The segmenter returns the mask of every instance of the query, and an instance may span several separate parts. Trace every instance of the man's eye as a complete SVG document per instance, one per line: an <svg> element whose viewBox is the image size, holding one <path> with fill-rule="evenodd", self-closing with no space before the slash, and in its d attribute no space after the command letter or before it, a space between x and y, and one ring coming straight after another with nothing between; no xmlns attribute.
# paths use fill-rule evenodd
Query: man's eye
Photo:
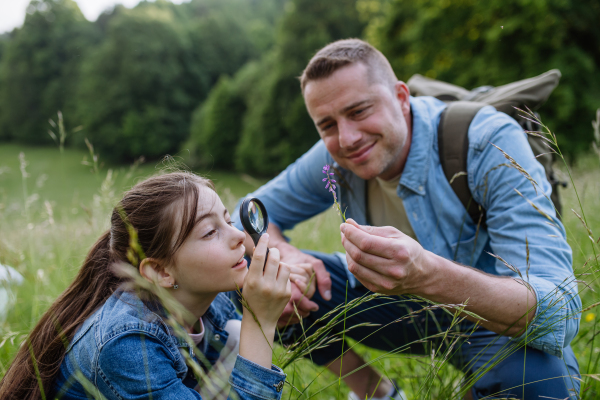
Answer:
<svg viewBox="0 0 600 400"><path fill-rule="evenodd" d="M361 109L355 110L353 113L354 116L357 116L363 114L364 110L365 112L367 108L363 108Z"/></svg>
<svg viewBox="0 0 600 400"><path fill-rule="evenodd" d="M330 124L328 124L322 127L322 130L325 131L326 131L332 127L336 125L332 123Z"/></svg>

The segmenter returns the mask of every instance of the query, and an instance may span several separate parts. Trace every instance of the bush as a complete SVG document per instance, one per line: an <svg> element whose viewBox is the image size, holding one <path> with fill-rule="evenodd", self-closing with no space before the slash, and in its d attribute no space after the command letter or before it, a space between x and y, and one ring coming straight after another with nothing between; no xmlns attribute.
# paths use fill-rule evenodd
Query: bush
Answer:
<svg viewBox="0 0 600 400"><path fill-rule="evenodd" d="M190 132L190 139L183 148L190 151L191 160L194 165L205 167L214 167L222 169L232 169L234 165L234 158L235 148L241 135L242 123L242 117L246 109L245 101L237 91L230 78L223 76L211 91L207 100L197 108L193 115Z"/></svg>
<svg viewBox="0 0 600 400"><path fill-rule="evenodd" d="M252 94L247 100L247 110L241 139L236 152L236 169L243 171L248 171L264 175L272 175L279 172L309 149L320 138L306 110L297 77L301 74L307 62L317 50L332 41L343 38L359 36L363 26L359 21L354 0L336 0L326 3L309 0L291 0L286 13L280 22L274 50L261 59L262 78L257 82Z"/></svg>
<svg viewBox="0 0 600 400"><path fill-rule="evenodd" d="M81 60L90 47L100 38L92 23L86 20L75 2L71 0L35 0L30 3L23 27L14 30L3 42L2 59L0 65L0 138L6 140L16 140L23 143L45 144L53 141L48 134L49 118L56 119L57 110L61 110L67 116L65 120L68 128L74 127L76 123L73 118L76 100L75 96Z"/></svg>
<svg viewBox="0 0 600 400"><path fill-rule="evenodd" d="M518 0L478 2L472 1L453 2L445 0L429 0L418 2L402 0L393 0L385 3L367 29L369 41L387 55L400 80L406 80L417 73L470 88L486 85L500 85L534 76L554 68L561 70L563 77L560 84L541 111L543 119L560 137L563 150L572 154L587 149L591 140L589 123L600 104L600 77L596 72L600 66L600 29L598 25L600 18L600 3L593 1L554 0L524 1ZM362 8L366 8L372 2L361 0Z"/></svg>

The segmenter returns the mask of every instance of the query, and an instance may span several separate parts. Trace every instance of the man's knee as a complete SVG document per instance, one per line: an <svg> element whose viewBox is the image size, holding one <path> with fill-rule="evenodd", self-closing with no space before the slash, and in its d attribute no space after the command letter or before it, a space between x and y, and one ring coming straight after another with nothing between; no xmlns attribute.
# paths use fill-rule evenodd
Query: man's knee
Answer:
<svg viewBox="0 0 600 400"><path fill-rule="evenodd" d="M567 399L575 399L579 390L579 375L577 362L570 347L566 349L564 360L538 350L528 347L525 353L524 349L520 349L501 361L489 371L482 376L473 386L474 400L488 396L494 398L535 399L545 397Z"/></svg>

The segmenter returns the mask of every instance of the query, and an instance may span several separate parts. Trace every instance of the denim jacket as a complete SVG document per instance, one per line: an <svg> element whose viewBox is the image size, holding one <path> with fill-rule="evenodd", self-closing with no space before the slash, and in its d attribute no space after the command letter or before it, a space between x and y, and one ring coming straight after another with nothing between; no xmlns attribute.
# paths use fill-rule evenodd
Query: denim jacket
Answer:
<svg viewBox="0 0 600 400"><path fill-rule="evenodd" d="M437 129L445 103L431 97L410 97L413 122L411 149L397 188L397 194L403 201L407 216L420 244L427 250L448 259L474 267L490 274L511 276L529 283L537 298L536 319L529 324L527 332L517 340L526 340L528 345L559 357L578 332L581 303L572 268L572 255L562 223L558 219L549 198L552 190L542 166L535 158L522 129L513 119L489 106L481 108L469 127L468 170L468 182L475 201L486 210L486 227L477 228L451 187L441 167L438 148ZM322 168L325 164L333 165L340 174L337 196L347 218L353 218L358 224L367 224L366 182L351 172L339 167L325 148L323 141L319 141L306 153L275 178L250 195L260 199L268 210L269 221L284 231L332 206L333 196L324 188ZM514 167L492 143L505 151L537 182L535 186ZM520 276L488 253L497 255L520 271Z"/></svg>
<svg viewBox="0 0 600 400"><path fill-rule="evenodd" d="M200 394L193 389L197 383L182 354L187 353L207 371L214 365L227 341L228 333L224 328L228 320L241 318L226 294L219 294L203 317L205 333L204 339L199 346L202 354L196 355L186 341L176 336L171 327L167 325L161 317L160 307L154 307L147 302L142 302L134 293L119 289L91 316L79 328L68 348L55 382L56 397L60 399L76 399L101 398L98 393L111 400L132 399L145 399L150 397L154 399L201 399ZM269 370L238 355L234 368L229 378L230 389L229 398L242 400L257 399L280 399L286 375L275 365ZM82 381L89 385L84 389Z"/></svg>

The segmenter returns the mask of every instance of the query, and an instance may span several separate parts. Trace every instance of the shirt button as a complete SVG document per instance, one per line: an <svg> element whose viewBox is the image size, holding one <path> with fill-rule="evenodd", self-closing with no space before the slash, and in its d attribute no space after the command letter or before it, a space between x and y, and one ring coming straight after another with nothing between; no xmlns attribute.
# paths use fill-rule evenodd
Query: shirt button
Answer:
<svg viewBox="0 0 600 400"><path fill-rule="evenodd" d="M220 339L220 335L219 334L215 334L214 339L217 341L221 340Z"/></svg>
<svg viewBox="0 0 600 400"><path fill-rule="evenodd" d="M415 220L418 221L418 216L416 212L413 212L412 214Z"/></svg>
<svg viewBox="0 0 600 400"><path fill-rule="evenodd" d="M420 192L424 191L424 187L422 185L418 187L419 191L422 191Z"/></svg>

